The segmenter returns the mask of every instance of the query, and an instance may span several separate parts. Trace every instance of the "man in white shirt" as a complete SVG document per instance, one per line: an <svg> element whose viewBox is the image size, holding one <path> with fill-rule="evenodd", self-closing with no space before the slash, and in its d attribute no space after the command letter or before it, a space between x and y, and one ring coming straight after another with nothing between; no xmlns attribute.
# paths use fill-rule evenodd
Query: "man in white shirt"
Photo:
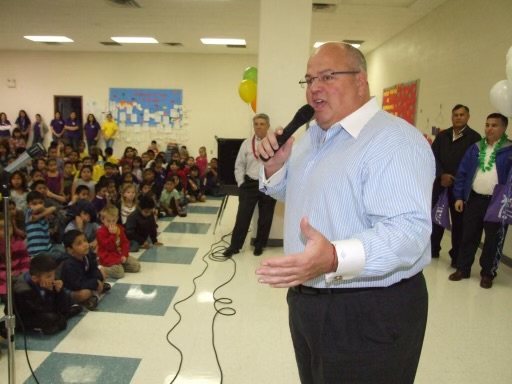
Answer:
<svg viewBox="0 0 512 384"><path fill-rule="evenodd" d="M264 193L260 192L258 183L259 167L258 155L256 149L261 139L265 137L270 126L268 115L261 113L253 116L253 121L254 135L250 138L246 139L241 145L235 164L235 177L239 190L239 205L235 224L232 235L231 244L224 252L224 256L230 257L234 254L238 254L244 243L256 205L258 205L258 209L259 215L253 253L256 256L260 256L267 244L272 223L276 200Z"/></svg>

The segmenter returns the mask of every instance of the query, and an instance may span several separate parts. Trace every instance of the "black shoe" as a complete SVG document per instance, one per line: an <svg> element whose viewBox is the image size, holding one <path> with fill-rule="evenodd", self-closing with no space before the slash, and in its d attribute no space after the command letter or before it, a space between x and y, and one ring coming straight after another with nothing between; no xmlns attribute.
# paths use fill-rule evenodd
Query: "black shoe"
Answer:
<svg viewBox="0 0 512 384"><path fill-rule="evenodd" d="M459 281L463 279L468 279L470 276L470 271L468 271L457 269L456 272L455 272L450 275L449 276L449 280L454 281Z"/></svg>
<svg viewBox="0 0 512 384"><path fill-rule="evenodd" d="M109 283L105 282L104 281L103 287L103 291L102 293L104 294L111 290L111 285Z"/></svg>
<svg viewBox="0 0 512 384"><path fill-rule="evenodd" d="M79 304L74 304L69 308L65 314L66 318L70 318L75 316L82 312L82 306L78 305Z"/></svg>
<svg viewBox="0 0 512 384"><path fill-rule="evenodd" d="M228 247L223 253L223 255L227 257L231 257L232 255L237 254L239 253L239 249L231 248L233 247Z"/></svg>
<svg viewBox="0 0 512 384"><path fill-rule="evenodd" d="M97 296L93 295L82 304L90 311L94 311L97 307L98 303L99 300Z"/></svg>
<svg viewBox="0 0 512 384"><path fill-rule="evenodd" d="M482 276L481 278L480 287L486 289L488 289L492 288L493 284L493 278L489 276Z"/></svg>
<svg viewBox="0 0 512 384"><path fill-rule="evenodd" d="M253 254L254 256L258 256L262 255L263 251L263 248L258 246L259 247L255 247Z"/></svg>

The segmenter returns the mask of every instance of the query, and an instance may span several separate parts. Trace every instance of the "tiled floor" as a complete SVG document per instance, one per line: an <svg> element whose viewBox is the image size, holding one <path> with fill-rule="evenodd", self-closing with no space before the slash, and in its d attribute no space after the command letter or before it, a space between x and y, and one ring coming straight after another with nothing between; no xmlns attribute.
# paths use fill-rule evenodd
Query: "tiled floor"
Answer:
<svg viewBox="0 0 512 384"><path fill-rule="evenodd" d="M221 201L212 199L203 204L191 205L188 217L160 220L159 225L159 238L166 246L134 254L142 263L142 271L113 282L113 290L102 298L97 311L83 313L70 321L65 331L55 336L31 335L28 339L29 358L41 384L70 383L133 383L150 384L171 383L180 365L180 354L169 342L178 347L183 355L181 370L174 383L212 384L222 382L228 384L250 384L299 383L288 330L285 291L258 285L254 271L262 258L254 257L248 244L233 260L216 261L207 256L210 247L231 231L236 213L237 198L231 198L215 235L213 229ZM435 261L425 270L430 296L429 322L416 382L422 384L465 383L512 383L511 355L512 333L509 326L512 313L512 269L501 266L494 288L487 290L480 289L476 271L469 280L450 282L447 278L451 272L446 255L449 247L445 240L441 259ZM18 383L33 383L24 355L22 338L17 333L16 370ZM0 383L7 383L7 358L5 348L0 363ZM267 249L262 257L281 255L282 249ZM223 244L213 246L218 254ZM212 327L214 331L215 352L212 343ZM191 299L175 305L193 293ZM168 334L180 319L180 323ZM180 314L175 313L174 304Z"/></svg>

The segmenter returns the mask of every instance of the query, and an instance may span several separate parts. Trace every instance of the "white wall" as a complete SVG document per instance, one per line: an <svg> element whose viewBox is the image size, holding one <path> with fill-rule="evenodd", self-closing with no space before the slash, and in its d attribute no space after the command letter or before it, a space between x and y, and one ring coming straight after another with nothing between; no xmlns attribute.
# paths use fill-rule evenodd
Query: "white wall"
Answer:
<svg viewBox="0 0 512 384"><path fill-rule="evenodd" d="M470 125L480 133L484 132L485 117L490 113L496 112L489 102L489 91L496 82L506 78L505 69L505 56L512 43L511 17L512 13L512 0L451 0L368 55L369 82L372 92L381 102L383 89L395 84L420 79L416 125L422 132L430 134L430 126L435 125L444 128L451 126L451 108L458 103L467 105L471 111ZM510 232L505 242L504 254L512 257L512 238ZM512 119L508 131L512 128Z"/></svg>
<svg viewBox="0 0 512 384"><path fill-rule="evenodd" d="M506 78L505 69L505 56L512 43L512 29L510 23L512 12L512 0L451 0L368 55L369 82L372 92L381 102L383 89L395 84L420 79L416 125L423 133L430 133L430 126L435 125L445 128L451 126L451 108L458 103L467 105L471 111L470 125L482 134L486 116L495 111L489 101L489 91L496 82ZM442 119L439 119L440 105L442 105Z"/></svg>
<svg viewBox="0 0 512 384"><path fill-rule="evenodd" d="M239 98L238 89L245 67L257 65L257 57L248 55L148 54L127 54L36 52L9 51L0 53L2 59L0 67L0 110L5 112L13 123L20 109L26 109L31 119L39 112L48 123L53 116L53 95L83 96L84 115L91 112L97 116L107 109L107 102L110 88L158 88L183 90L183 106L187 110L183 138L192 155L197 156L199 146L206 146L209 158L217 155L217 145L214 136L225 138L243 138L248 136L252 125L251 120L253 113L249 106ZM141 150L146 149L154 134L133 135L128 142L121 140L116 141L115 150L119 156L126 145L134 146ZM7 78L16 78L17 88L7 88ZM164 141L170 136L157 134L160 148L164 148Z"/></svg>

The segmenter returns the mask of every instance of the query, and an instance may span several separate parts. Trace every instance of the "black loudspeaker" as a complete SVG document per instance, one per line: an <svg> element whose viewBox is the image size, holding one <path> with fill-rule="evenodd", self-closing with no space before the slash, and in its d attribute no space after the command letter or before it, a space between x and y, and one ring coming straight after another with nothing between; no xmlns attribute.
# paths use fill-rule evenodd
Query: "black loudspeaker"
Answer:
<svg viewBox="0 0 512 384"><path fill-rule="evenodd" d="M218 145L218 154L219 176L220 181L221 185L230 186L236 186L237 184L234 174L234 168L236 160L240 147L242 143L245 139L230 139L216 138Z"/></svg>

